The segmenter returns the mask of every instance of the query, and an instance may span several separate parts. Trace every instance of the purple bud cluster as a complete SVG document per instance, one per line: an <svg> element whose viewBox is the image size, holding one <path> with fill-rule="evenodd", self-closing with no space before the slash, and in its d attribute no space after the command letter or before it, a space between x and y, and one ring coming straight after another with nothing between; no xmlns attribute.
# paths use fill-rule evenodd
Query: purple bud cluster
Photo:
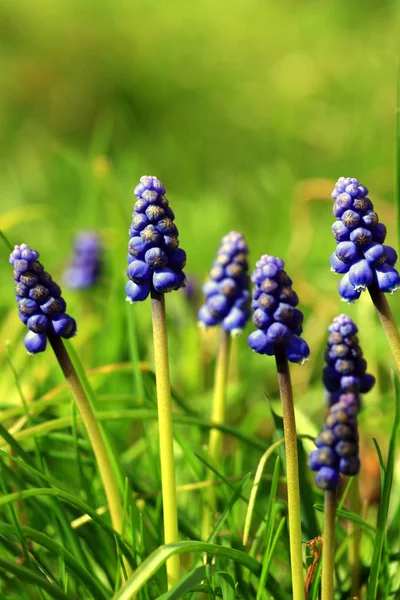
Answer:
<svg viewBox="0 0 400 600"><path fill-rule="evenodd" d="M357 336L358 329L350 317L342 314L336 317L328 328L329 334L328 343L325 355L326 366L323 371L323 381L328 393L329 411L323 430L314 442L317 447L310 455L309 463L312 470L317 471L316 482L319 487L325 490L333 489L339 484L340 474L351 476L357 474L360 468L358 440L357 415L360 409L360 394L370 391L375 382L374 376L366 373L367 364L362 355Z"/></svg>
<svg viewBox="0 0 400 600"><path fill-rule="evenodd" d="M396 251L391 247L384 244L386 236L386 226L380 222L371 200L367 198L368 190L365 186L361 185L357 179L340 177L331 195L334 200L333 213L337 219L331 229L337 243L336 251L330 257L331 270L343 275L338 287L342 299L350 303L358 299L362 291L375 282L381 291L393 293L400 285L400 277L398 272L394 267L397 260Z"/></svg>
<svg viewBox="0 0 400 600"><path fill-rule="evenodd" d="M221 324L224 329L233 335L239 334L243 330L250 315L250 299L247 255L248 248L244 238L240 233L232 231L223 238L215 261L210 272L210 279L203 285L203 292L207 302L199 309L198 317L199 325L203 327L209 327Z"/></svg>
<svg viewBox="0 0 400 600"><path fill-rule="evenodd" d="M342 314L335 318L328 329L329 333L328 344L324 357L326 364L323 370L323 382L328 394L328 401L330 405L336 403L340 398L342 394L354 394L356 398L356 405L360 405L359 395L370 391L376 381L373 375L366 373L367 365L358 342L357 327L350 317Z"/></svg>
<svg viewBox="0 0 400 600"><path fill-rule="evenodd" d="M309 458L309 464L312 471L317 471L316 482L319 487L324 490L333 490L339 483L341 474L354 477L359 471L360 463L358 456L359 451L357 418L358 406L350 393L346 398L345 394L340 401L331 406L322 431L315 440L316 450L312 451Z"/></svg>
<svg viewBox="0 0 400 600"><path fill-rule="evenodd" d="M166 191L163 184L155 176L143 176L134 191L136 198L129 234L127 275L129 279L125 288L127 299L131 303L145 300L151 291L162 293L170 292L184 286L185 280L183 269L186 263L186 253L179 248L178 231L174 222L174 214L165 195Z"/></svg>
<svg viewBox="0 0 400 600"><path fill-rule="evenodd" d="M99 235L93 232L81 232L76 235L74 242L74 255L71 263L64 275L65 284L70 288L75 289L82 289L90 287L96 283L101 271L101 245Z"/></svg>
<svg viewBox="0 0 400 600"><path fill-rule="evenodd" d="M15 282L15 293L21 321L26 324L29 330L24 339L25 348L32 354L44 351L47 343L47 335L49 331L58 336L65 338L70 338L76 334L76 321L66 313L66 303L62 297L60 287L55 283L39 261L39 253L24 244L16 245L10 255L9 260L14 269L13 274Z"/></svg>
<svg viewBox="0 0 400 600"><path fill-rule="evenodd" d="M283 345L288 361L302 364L308 358L310 353L308 345L300 336L302 332L303 314L297 307L299 301L297 295L292 289L292 281L284 270L284 263L281 259L268 255L263 255L257 263L251 279L254 284L252 304L254 311L253 322L257 328L248 338L248 344L256 352L261 354L274 355L276 345Z"/></svg>

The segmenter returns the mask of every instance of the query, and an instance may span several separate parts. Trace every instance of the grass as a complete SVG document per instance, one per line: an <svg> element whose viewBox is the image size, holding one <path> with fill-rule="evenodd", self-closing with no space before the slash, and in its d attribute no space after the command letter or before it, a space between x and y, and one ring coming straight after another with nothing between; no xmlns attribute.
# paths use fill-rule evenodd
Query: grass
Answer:
<svg viewBox="0 0 400 600"><path fill-rule="evenodd" d="M185 598L288 598L290 577L285 497L285 465L264 458L275 439L281 437L281 425L276 414L278 395L274 361L248 352L247 331L234 343L227 389L227 423L218 427L223 435L221 460L211 471L205 445L209 437L217 334L199 332L195 321L201 292L190 303L181 291L167 297L180 543L162 546L159 456L150 308L147 302L127 310L124 299L127 233L133 205L132 189L143 172L152 172L164 180L188 258L187 274L203 282L223 234L238 228L249 241L251 265L264 252L283 256L306 315L304 336L313 351L309 364L292 369L297 426L306 453L323 422L324 406L320 376L327 324L343 309L327 260L335 244L329 233L332 220L329 192L338 175L355 175L369 187L380 216L389 228L388 243L396 245L395 206L396 59L399 8L395 2L344 3L235 1L230 4L140 1L133 3L86 2L31 3L6 0L0 5L0 69L4 91L0 99L0 185L0 229L13 244L24 241L39 249L43 263L61 284L74 232L93 227L103 235L105 272L94 290L83 293L64 290L70 313L77 318L79 333L71 344L82 365L82 373L119 465L119 485L125 499L124 536L116 536L111 527L101 483L85 431L51 352L28 358L22 344L24 329L16 314L7 244L0 240L0 428L2 495L0 499L0 597L125 599L135 594L139 600ZM378 384L372 397L366 396L361 421L362 456L361 497L366 509L360 517L341 507L337 527L337 598L345 598L348 590L346 519L363 528L361 577L368 598L395 598L400 585L397 569L400 518L399 475L394 455L398 423L392 424L397 404L391 378L392 362L387 344L366 296L345 310L360 324L360 343ZM303 557L311 577L310 540L320 532L322 497L301 459ZM200 541L202 505L207 501L209 479L214 487L218 507L209 544ZM181 554L182 580L168 592L164 564L173 553ZM119 590L124 556L135 575ZM318 598L318 559L311 589L310 598ZM395 296L388 299L397 319L400 300ZM372 439L376 438L383 462L382 470ZM382 474L382 501L377 496ZM201 563L205 551L211 564Z"/></svg>

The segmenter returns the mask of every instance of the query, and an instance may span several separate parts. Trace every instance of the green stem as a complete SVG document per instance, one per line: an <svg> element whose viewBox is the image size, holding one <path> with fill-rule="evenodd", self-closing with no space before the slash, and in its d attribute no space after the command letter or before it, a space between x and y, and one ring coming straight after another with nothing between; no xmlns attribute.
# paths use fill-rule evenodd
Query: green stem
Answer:
<svg viewBox="0 0 400 600"><path fill-rule="evenodd" d="M231 339L231 335L221 327L215 372L213 402L212 409L211 422L222 425L225 421L226 403L226 384L228 376ZM208 489L207 500L204 507L202 529L203 539L207 541L210 531L212 517L216 511L216 490L213 486ZM211 429L209 439L209 453L210 463L216 468L220 462L221 448L223 434L221 430L215 429ZM212 480L212 473L209 472L208 478Z"/></svg>
<svg viewBox="0 0 400 600"><path fill-rule="evenodd" d="M275 354L283 416L286 462L288 501L288 513L292 583L293 600L304 600L304 584L301 531L300 495L299 480L297 438L292 388L289 367L283 346L276 345Z"/></svg>
<svg viewBox="0 0 400 600"><path fill-rule="evenodd" d="M359 597L360 581L360 557L361 537L362 531L360 526L356 522L348 521L348 534L350 539L349 544L349 560L352 582L351 593L351 597ZM349 504L349 508L350 512L359 515L361 511L361 501L359 492L358 479L355 478L350 489Z"/></svg>
<svg viewBox="0 0 400 600"><path fill-rule="evenodd" d="M103 483L113 527L119 533L121 533L123 518L122 505L117 482L101 432L100 428L93 411L89 400L80 380L61 338L50 333L48 337L54 352L72 392L88 434L93 450Z"/></svg>
<svg viewBox="0 0 400 600"><path fill-rule="evenodd" d="M178 541L178 530L175 469L173 443L172 410L168 355L168 345L164 294L160 294L154 291L151 295L155 367L157 396L161 469L162 491L164 523L164 536L165 544L173 543ZM177 554L168 559L166 564L169 589L176 584L180 577L180 560Z"/></svg>
<svg viewBox="0 0 400 600"><path fill-rule="evenodd" d="M333 490L326 490L324 504L324 522L322 558L322 583L321 581L322 600L333 600L334 596L334 571L335 549L335 533L336 511L336 488Z"/></svg>
<svg viewBox="0 0 400 600"><path fill-rule="evenodd" d="M374 282L368 289L372 300L377 312L391 349L397 368L400 372L400 333L386 298L385 294L380 291L376 282Z"/></svg>

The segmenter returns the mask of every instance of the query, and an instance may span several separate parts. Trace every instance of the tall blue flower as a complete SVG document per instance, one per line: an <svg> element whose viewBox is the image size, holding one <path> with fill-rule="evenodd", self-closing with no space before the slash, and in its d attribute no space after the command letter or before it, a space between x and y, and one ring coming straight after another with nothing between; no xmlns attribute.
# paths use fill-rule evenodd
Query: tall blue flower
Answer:
<svg viewBox="0 0 400 600"><path fill-rule="evenodd" d="M84 231L77 234L74 241L74 253L72 261L64 275L65 284L70 288L77 289L82 289L90 287L96 283L101 271L101 253L102 251L100 237L96 232Z"/></svg>
<svg viewBox="0 0 400 600"><path fill-rule="evenodd" d="M238 334L243 330L250 315L250 300L248 266L247 258L248 248L244 238L240 233L233 231L223 237L216 259L210 272L210 279L204 284L203 289L206 301L199 311L198 316L199 325L203 327L209 327L221 324L224 329L234 335Z"/></svg>
<svg viewBox="0 0 400 600"><path fill-rule="evenodd" d="M376 381L373 375L366 373L367 365L358 342L357 327L350 317L342 314L334 319L328 330L330 334L328 340L328 345L324 356L326 365L323 371L323 382L328 394L328 403L331 405L342 399L344 394L347 398L352 395L357 406L361 405L359 395L370 391Z"/></svg>
<svg viewBox="0 0 400 600"><path fill-rule="evenodd" d="M9 258L9 262L14 266L13 274L15 283L15 293L21 321L26 324L29 330L24 339L25 346L29 353L33 354L46 350L47 336L50 331L56 335L68 339L76 334L76 321L66 313L66 303L62 297L60 287L55 283L39 261L39 253L24 244L15 246Z"/></svg>
<svg viewBox="0 0 400 600"><path fill-rule="evenodd" d="M129 234L127 274L129 278L125 288L127 299L131 303L145 300L151 291L162 293L170 292L184 286L185 280L183 269L186 263L186 253L179 248L178 231L174 222L174 214L165 195L165 189L162 183L154 176L143 176L134 191L136 198Z"/></svg>
<svg viewBox="0 0 400 600"><path fill-rule="evenodd" d="M333 490L339 483L341 474L354 477L359 471L360 463L358 455L359 451L357 418L358 408L357 404L352 397L344 397L339 401L331 406L322 431L315 440L316 449L311 452L309 459L309 466L313 471L317 471L316 482L319 487L324 490Z"/></svg>
<svg viewBox="0 0 400 600"><path fill-rule="evenodd" d="M281 259L268 255L263 255L257 263L251 279L254 284L252 306L254 310L253 321L257 328L248 338L248 342L251 348L258 353L270 355L275 354L276 345L284 346L287 359L292 362L303 363L308 357L310 352L307 343L299 336L302 332L303 314L297 307L299 301L297 295L292 289L292 281L284 270L284 263Z"/></svg>
<svg viewBox="0 0 400 600"><path fill-rule="evenodd" d="M365 186L361 185L357 179L340 177L331 195L334 200L333 213L337 219L331 229L337 243L336 251L330 257L331 270L342 275L338 288L343 301L354 302L366 288L375 283L382 292L388 292L392 293L400 287L400 277L398 272L394 267L397 260L396 251L391 247L384 244L386 236L386 226L380 222L371 200L367 198L368 190Z"/></svg>

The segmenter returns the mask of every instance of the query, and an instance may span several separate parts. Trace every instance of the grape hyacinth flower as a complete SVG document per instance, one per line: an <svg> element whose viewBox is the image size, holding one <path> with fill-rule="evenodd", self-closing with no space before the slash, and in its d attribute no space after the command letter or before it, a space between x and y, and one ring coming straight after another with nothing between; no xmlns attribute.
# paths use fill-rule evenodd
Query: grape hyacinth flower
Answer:
<svg viewBox="0 0 400 600"><path fill-rule="evenodd" d="M203 328L221 326L216 361L211 420L216 423L223 424L225 420L226 410L226 387L228 376L230 355L231 337L241 334L250 316L250 298L247 254L248 249L245 239L241 233L232 230L222 238L221 244L209 275L209 280L203 285L203 293L206 299L198 313L198 325ZM215 487L211 485L207 492L207 501L204 508L202 536L204 540L208 539L211 528L212 519L217 510L217 499ZM222 433L219 429L211 429L209 439L209 458L212 464L218 467L221 459ZM208 479L212 479L212 474L210 470Z"/></svg>
<svg viewBox="0 0 400 600"><path fill-rule="evenodd" d="M143 176L134 191L136 198L131 225L129 229L128 262L127 274L129 279L125 289L128 302L144 301L152 290L161 293L170 292L184 286L185 280L183 269L186 263L186 253L179 246L178 231L174 221L175 216L165 195L165 187L155 176Z"/></svg>
<svg viewBox="0 0 400 600"><path fill-rule="evenodd" d="M393 248L384 244L386 236L386 226L380 222L371 200L367 198L368 190L365 186L361 185L357 179L340 177L331 195L334 200L333 213L337 219L331 229L337 243L337 247L330 260L332 271L342 275L338 289L343 300L351 303L358 299L361 293L375 283L380 291L386 293L392 293L400 287L400 277L398 272L394 267L397 260L397 253Z"/></svg>
<svg viewBox="0 0 400 600"><path fill-rule="evenodd" d="M251 279L254 284L252 306L254 310L253 321L257 328L248 338L248 345L257 353L275 356L278 376L284 429L288 501L290 556L292 579L292 596L294 600L304 600L304 588L301 525L300 493L296 427L292 387L288 361L302 364L306 361L310 353L308 345L300 336L302 332L303 314L297 307L299 300L292 288L292 281L284 270L284 263L281 259L268 255L263 255L257 263Z"/></svg>
<svg viewBox="0 0 400 600"><path fill-rule="evenodd" d="M328 330L330 334L328 340L328 345L324 356L326 365L323 371L323 381L327 392L328 404L332 405L346 397L352 396L356 406L360 408L360 395L369 392L375 383L375 379L373 375L366 373L367 364L363 356L357 337L358 329L352 319L346 315L342 314L334 319Z"/></svg>
<svg viewBox="0 0 400 600"><path fill-rule="evenodd" d="M252 306L254 310L253 321L257 329L248 336L248 343L253 350L261 354L274 355L277 344L284 348L286 356L289 361L301 364L307 360L310 352L307 344L300 336L302 331L303 315L297 307L299 301L297 295L292 289L292 281L284 270L284 263L281 259L268 255L263 255L257 263L251 279L254 284Z"/></svg>
<svg viewBox="0 0 400 600"><path fill-rule="evenodd" d="M313 471L317 471L316 482L319 487L324 490L333 490L338 486L340 479L340 474L350 476L358 475L360 464L358 454L359 450L357 421L358 407L356 399L349 394L331 406L322 431L315 440L316 449L311 452L309 461L310 467Z"/></svg>
<svg viewBox="0 0 400 600"><path fill-rule="evenodd" d="M122 505L117 482L104 439L106 432L102 431L98 423L91 404L74 365L61 339L74 337L77 328L75 320L66 313L66 303L61 295L61 290L39 261L39 253L25 244L15 245L8 261L14 266L13 274L15 282L15 292L18 305L20 319L26 324L29 330L24 339L25 346L31 355L45 350L48 340L60 365L80 412L91 443L102 480L113 527L119 534L122 530ZM75 361L80 360L75 355Z"/></svg>
<svg viewBox="0 0 400 600"><path fill-rule="evenodd" d="M24 345L30 354L35 354L46 349L48 333L51 332L56 336L68 339L74 336L76 332L76 321L66 313L66 303L62 297L60 287L55 283L39 261L39 253L25 244L15 246L9 257L9 261L14 267L13 273L15 284L14 288L21 321L27 326L29 330L24 339Z"/></svg>
<svg viewBox="0 0 400 600"><path fill-rule="evenodd" d="M75 238L73 247L74 253L72 261L64 275L65 284L72 289L82 289L92 287L96 282L101 272L101 255L102 249L99 235L96 232L84 231L77 234Z"/></svg>
<svg viewBox="0 0 400 600"><path fill-rule="evenodd" d="M166 190L161 181L153 176L143 176L133 192L136 197L129 234L127 275L129 279L125 288L127 302L133 303L145 300L150 295L151 299L158 416L164 529L164 540L166 544L178 542L178 528L175 467L173 441L172 406L169 373L168 342L165 305L165 294L185 286L185 276L183 269L186 263L186 253L179 247L178 230L174 222L175 216L165 195ZM166 565L169 589L180 579L180 560L177 554L168 559Z"/></svg>
<svg viewBox="0 0 400 600"><path fill-rule="evenodd" d="M232 335L237 335L243 330L250 316L250 298L247 254L248 256L248 248L243 235L233 230L223 237L219 251L210 272L210 279L203 285L203 292L206 298L206 302L200 309L198 315L199 325L205 328L221 324L222 328Z"/></svg>

